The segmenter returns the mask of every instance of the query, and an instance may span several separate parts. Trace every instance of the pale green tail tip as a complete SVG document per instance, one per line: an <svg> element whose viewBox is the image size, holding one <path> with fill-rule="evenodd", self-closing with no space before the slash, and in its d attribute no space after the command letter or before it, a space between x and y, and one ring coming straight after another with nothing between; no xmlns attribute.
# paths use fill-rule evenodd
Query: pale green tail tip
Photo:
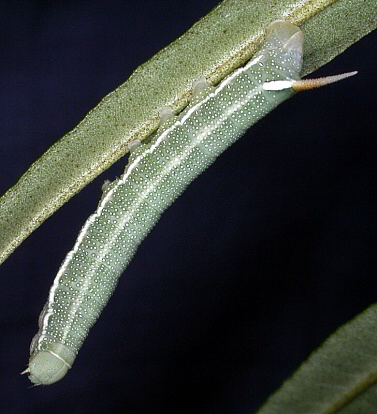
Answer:
<svg viewBox="0 0 377 414"><path fill-rule="evenodd" d="M70 367L59 357L49 352L45 351L40 351L34 355L30 358L29 365L28 369L23 372L29 374L28 376L31 382L36 385L49 385L54 383L58 381L64 377L67 373Z"/></svg>

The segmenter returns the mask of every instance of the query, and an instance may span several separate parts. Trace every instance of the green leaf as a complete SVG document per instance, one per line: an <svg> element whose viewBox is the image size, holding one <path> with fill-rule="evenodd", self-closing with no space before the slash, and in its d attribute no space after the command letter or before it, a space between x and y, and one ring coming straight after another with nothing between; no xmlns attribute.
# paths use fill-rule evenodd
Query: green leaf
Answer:
<svg viewBox="0 0 377 414"><path fill-rule="evenodd" d="M266 4L265 0L225 0L185 34L137 69L125 83L102 100L99 105L90 112L76 128L67 134L43 155L0 200L0 263L6 259L18 245L48 217L98 175L127 152L127 144L136 139L144 140L158 125L158 111L168 105L178 112L188 103L192 83L204 74L210 82L216 83L236 67L242 64L254 54L263 40L264 28L273 20L286 18L299 25L303 25L306 35L306 54L303 74L309 73L327 62L363 36L377 27L377 2L373 0L278 0Z"/></svg>
<svg viewBox="0 0 377 414"><path fill-rule="evenodd" d="M377 305L373 305L350 322L345 325L328 338L320 348L314 352L289 380L284 383L280 390L273 394L257 413L260 414L276 414L280 413L299 414L370 414L376 412L377 398Z"/></svg>

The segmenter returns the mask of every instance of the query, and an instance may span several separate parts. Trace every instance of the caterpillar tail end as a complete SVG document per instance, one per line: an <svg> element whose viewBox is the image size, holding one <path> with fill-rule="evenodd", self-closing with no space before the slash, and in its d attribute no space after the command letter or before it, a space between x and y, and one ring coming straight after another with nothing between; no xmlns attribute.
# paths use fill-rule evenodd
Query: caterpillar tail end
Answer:
<svg viewBox="0 0 377 414"><path fill-rule="evenodd" d="M277 40L283 50L288 51L294 51L298 53L300 57L300 61L302 59L304 42L304 34L302 30L297 26L287 21L281 20L276 20L268 25L267 30L267 42L273 40L273 39Z"/></svg>
<svg viewBox="0 0 377 414"><path fill-rule="evenodd" d="M31 357L29 363L29 367L23 372L28 374L28 376L31 382L36 385L49 385L54 383L58 381L64 377L67 373L70 368L67 363L57 356L53 354L48 351L40 351Z"/></svg>

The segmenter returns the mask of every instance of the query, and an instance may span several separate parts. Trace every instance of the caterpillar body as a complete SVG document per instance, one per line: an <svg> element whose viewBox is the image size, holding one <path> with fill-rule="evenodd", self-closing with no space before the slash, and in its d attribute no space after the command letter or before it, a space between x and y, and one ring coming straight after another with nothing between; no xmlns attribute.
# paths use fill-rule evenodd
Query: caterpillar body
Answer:
<svg viewBox="0 0 377 414"><path fill-rule="evenodd" d="M39 330L31 342L29 366L25 371L34 384L51 384L61 379L72 365L82 344L113 292L120 276L132 258L138 246L158 220L162 213L198 175L206 169L222 152L239 138L249 127L298 90L308 88L306 81L299 80L303 51L303 33L299 28L288 22L278 21L268 27L266 41L257 56L243 67L234 72L214 89L207 88L198 95L180 117L174 117L165 121L149 143L134 146L124 173L117 181L104 185L104 194L95 213L90 216L79 233L76 243L63 262L52 285L48 298L39 318ZM352 74L347 74L318 81L322 84L329 83ZM161 118L171 118L164 113ZM198 89L203 89L201 81Z"/></svg>

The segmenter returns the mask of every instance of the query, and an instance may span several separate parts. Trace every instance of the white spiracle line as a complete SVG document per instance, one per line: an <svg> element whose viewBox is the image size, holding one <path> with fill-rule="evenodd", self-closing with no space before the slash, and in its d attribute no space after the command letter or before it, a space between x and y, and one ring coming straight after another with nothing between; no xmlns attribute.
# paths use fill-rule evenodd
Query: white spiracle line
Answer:
<svg viewBox="0 0 377 414"><path fill-rule="evenodd" d="M55 293L58 287L61 278L76 252L79 248L90 227L101 214L104 209L118 187L125 183L132 172L146 156L153 153L166 138L168 134L180 125L184 125L191 115L194 112L209 100L213 98L233 80L237 76L259 62L263 59L263 55L260 55L251 60L244 66L236 70L229 76L211 93L191 108L188 111L182 118L177 120L174 124L163 132L154 144L136 158L129 166L126 171L113 188L109 190L105 197L101 201L96 211L89 217L80 231L73 248L66 256L55 278L49 293L48 300L48 308L43 320L40 337L39 337L36 349L38 350L41 343L46 334L48 327L48 321L53 312L51 305L54 301ZM178 165L187 155L203 138L207 133L200 134L193 144L186 149L177 159L173 165ZM213 128L214 130L228 115L236 110L232 106L217 122ZM149 189L143 192L140 199L144 198L153 190ZM171 172L172 167L166 171Z"/></svg>

